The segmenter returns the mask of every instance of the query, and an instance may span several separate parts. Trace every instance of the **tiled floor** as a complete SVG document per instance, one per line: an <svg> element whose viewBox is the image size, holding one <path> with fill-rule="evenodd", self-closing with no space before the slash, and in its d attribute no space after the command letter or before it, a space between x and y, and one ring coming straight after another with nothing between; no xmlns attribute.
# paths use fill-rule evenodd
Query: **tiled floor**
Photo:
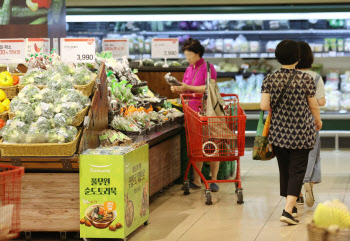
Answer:
<svg viewBox="0 0 350 241"><path fill-rule="evenodd" d="M220 192L213 195L213 206L204 205L204 191L192 191L190 196L184 196L179 186L174 186L152 199L149 226L140 228L130 236L129 241L167 240L172 241L237 241L268 241L307 240L307 223L312 219L313 211L317 204L312 209L305 206L299 206L299 212L301 224L297 226L286 226L279 221L285 202L279 195L279 185L277 164L275 160L266 162L252 161L248 152L242 162L242 181L245 203L241 205L236 204L236 198L233 184L222 184ZM316 203L331 199L338 199L346 203L350 208L350 151L337 152L333 151L322 151L322 172L323 182L315 187L315 195Z"/></svg>
<svg viewBox="0 0 350 241"><path fill-rule="evenodd" d="M180 185L175 185L152 198L150 208L150 215L149 226L141 227L127 239L133 241L219 241L297 241L307 240L307 224L312 218L313 212L317 204L312 209L305 206L299 206L299 213L301 224L297 226L287 226L279 221L285 202L279 195L279 188L278 169L276 160L264 162L251 160L251 154L249 151L242 160L242 183L244 190L244 205L238 205L233 183L220 185L220 192L213 194L213 205L209 206L205 205L204 191L192 191L190 196L184 196ZM322 174L323 182L315 186L315 195L316 203L331 199L338 199L346 203L350 208L350 151L322 151ZM58 235L52 233L43 236L33 235L33 240L59 240Z"/></svg>

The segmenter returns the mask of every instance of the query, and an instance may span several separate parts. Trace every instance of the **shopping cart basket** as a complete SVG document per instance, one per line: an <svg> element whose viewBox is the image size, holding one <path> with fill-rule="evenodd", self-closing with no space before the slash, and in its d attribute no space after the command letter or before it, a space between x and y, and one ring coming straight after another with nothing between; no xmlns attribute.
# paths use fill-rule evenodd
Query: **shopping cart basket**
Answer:
<svg viewBox="0 0 350 241"><path fill-rule="evenodd" d="M244 156L245 140L246 115L240 106L238 96L234 94L221 94L225 102L224 111L226 116L219 116L211 117L200 115L203 103L202 99L203 94L185 94L181 95L184 113L187 145L189 160L184 179L184 195L190 195L189 186L188 173L191 165L200 176L206 187L205 192L207 206L212 204L211 190L208 183L223 183L234 182L236 185L236 191L238 198L237 204L243 204L243 190L241 185L240 164L240 157ZM195 164L197 162L211 162L213 161L236 161L237 165L236 176L234 180L206 180L202 173Z"/></svg>
<svg viewBox="0 0 350 241"><path fill-rule="evenodd" d="M20 209L21 193L21 189L22 177L24 173L24 168L6 165L0 165L0 240L10 240L15 238L19 235L20 231Z"/></svg>

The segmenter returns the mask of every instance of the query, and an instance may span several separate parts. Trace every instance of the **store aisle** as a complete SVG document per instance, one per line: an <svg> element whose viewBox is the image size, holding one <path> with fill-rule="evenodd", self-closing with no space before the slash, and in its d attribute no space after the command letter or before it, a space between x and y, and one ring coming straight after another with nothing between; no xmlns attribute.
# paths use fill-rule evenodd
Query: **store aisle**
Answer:
<svg viewBox="0 0 350 241"><path fill-rule="evenodd" d="M307 224L311 219L317 204L312 208L298 206L301 224L297 226L288 226L278 222L285 202L279 196L279 190L278 169L276 160L264 162L251 160L251 153L247 152L242 161L242 168L244 195L245 204L241 205L236 204L237 199L234 193L234 187L233 183L220 185L221 192L213 194L213 206L204 205L204 191L192 191L190 196L184 196L180 185L176 185L151 198L149 226L138 229L129 237L127 241L281 241L307 240ZM315 186L315 193L316 203L331 199L338 199L344 202L350 208L350 151L337 152L333 151L322 151L323 183ZM60 240L57 233L33 233L33 240ZM68 240L76 240L71 233ZM94 241L102 241L102 239L94 239Z"/></svg>
<svg viewBox="0 0 350 241"><path fill-rule="evenodd" d="M278 222L284 206L284 200L279 195L278 167L276 161L259 162L251 160L249 151L242 162L243 187L245 205L236 205L236 198L233 184L226 184L220 185L221 191L213 196L214 205L210 206L204 205L204 191L194 191L188 196L183 196L179 185L174 186L153 198L151 205L149 226L140 228L130 237L129 241L146 241L150 240L187 241L252 241L307 240L307 224L311 219L317 204L312 208L304 206L299 206L301 225L295 226L287 226ZM329 199L338 199L350 206L350 151L337 152L333 151L322 151L323 183L315 186L315 196L316 202L322 202Z"/></svg>

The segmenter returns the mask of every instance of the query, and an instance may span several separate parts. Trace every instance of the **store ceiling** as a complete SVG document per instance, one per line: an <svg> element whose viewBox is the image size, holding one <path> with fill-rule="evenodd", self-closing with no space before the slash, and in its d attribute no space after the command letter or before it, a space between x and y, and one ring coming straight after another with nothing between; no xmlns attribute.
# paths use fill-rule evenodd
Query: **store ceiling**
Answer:
<svg viewBox="0 0 350 241"><path fill-rule="evenodd" d="M214 0L216 1L208 0L190 0L192 1L184 0L130 0L126 1L118 0L103 0L105 1L87 0L82 1L80 0L66 0L67 7L82 7L117 6L168 6L191 5L202 5L200 6L209 5L258 5L262 4L262 0ZM349 0L292 0L294 1L286 0L264 0L263 4L324 4L349 3Z"/></svg>

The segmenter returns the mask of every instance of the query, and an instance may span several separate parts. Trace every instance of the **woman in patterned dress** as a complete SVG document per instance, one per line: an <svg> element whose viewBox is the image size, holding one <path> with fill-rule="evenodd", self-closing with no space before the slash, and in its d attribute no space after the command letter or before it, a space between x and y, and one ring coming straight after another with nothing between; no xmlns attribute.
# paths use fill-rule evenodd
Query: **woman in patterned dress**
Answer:
<svg viewBox="0 0 350 241"><path fill-rule="evenodd" d="M297 42L292 40L283 40L276 48L275 55L282 68L271 74L267 75L262 85L262 96L260 105L262 110L268 111L272 108L272 115L269 136L269 143L272 145L278 161L280 176L280 195L286 198L286 204L281 217L279 221L292 225L298 224L297 216L296 201L300 194L308 162L308 157L311 149L313 149L316 141L316 130L322 129L322 123L319 109L315 95L315 83L313 79L309 74L298 71L295 68L300 58L300 50ZM285 91L280 101L278 101L283 91ZM289 87L286 84L290 81Z"/></svg>

